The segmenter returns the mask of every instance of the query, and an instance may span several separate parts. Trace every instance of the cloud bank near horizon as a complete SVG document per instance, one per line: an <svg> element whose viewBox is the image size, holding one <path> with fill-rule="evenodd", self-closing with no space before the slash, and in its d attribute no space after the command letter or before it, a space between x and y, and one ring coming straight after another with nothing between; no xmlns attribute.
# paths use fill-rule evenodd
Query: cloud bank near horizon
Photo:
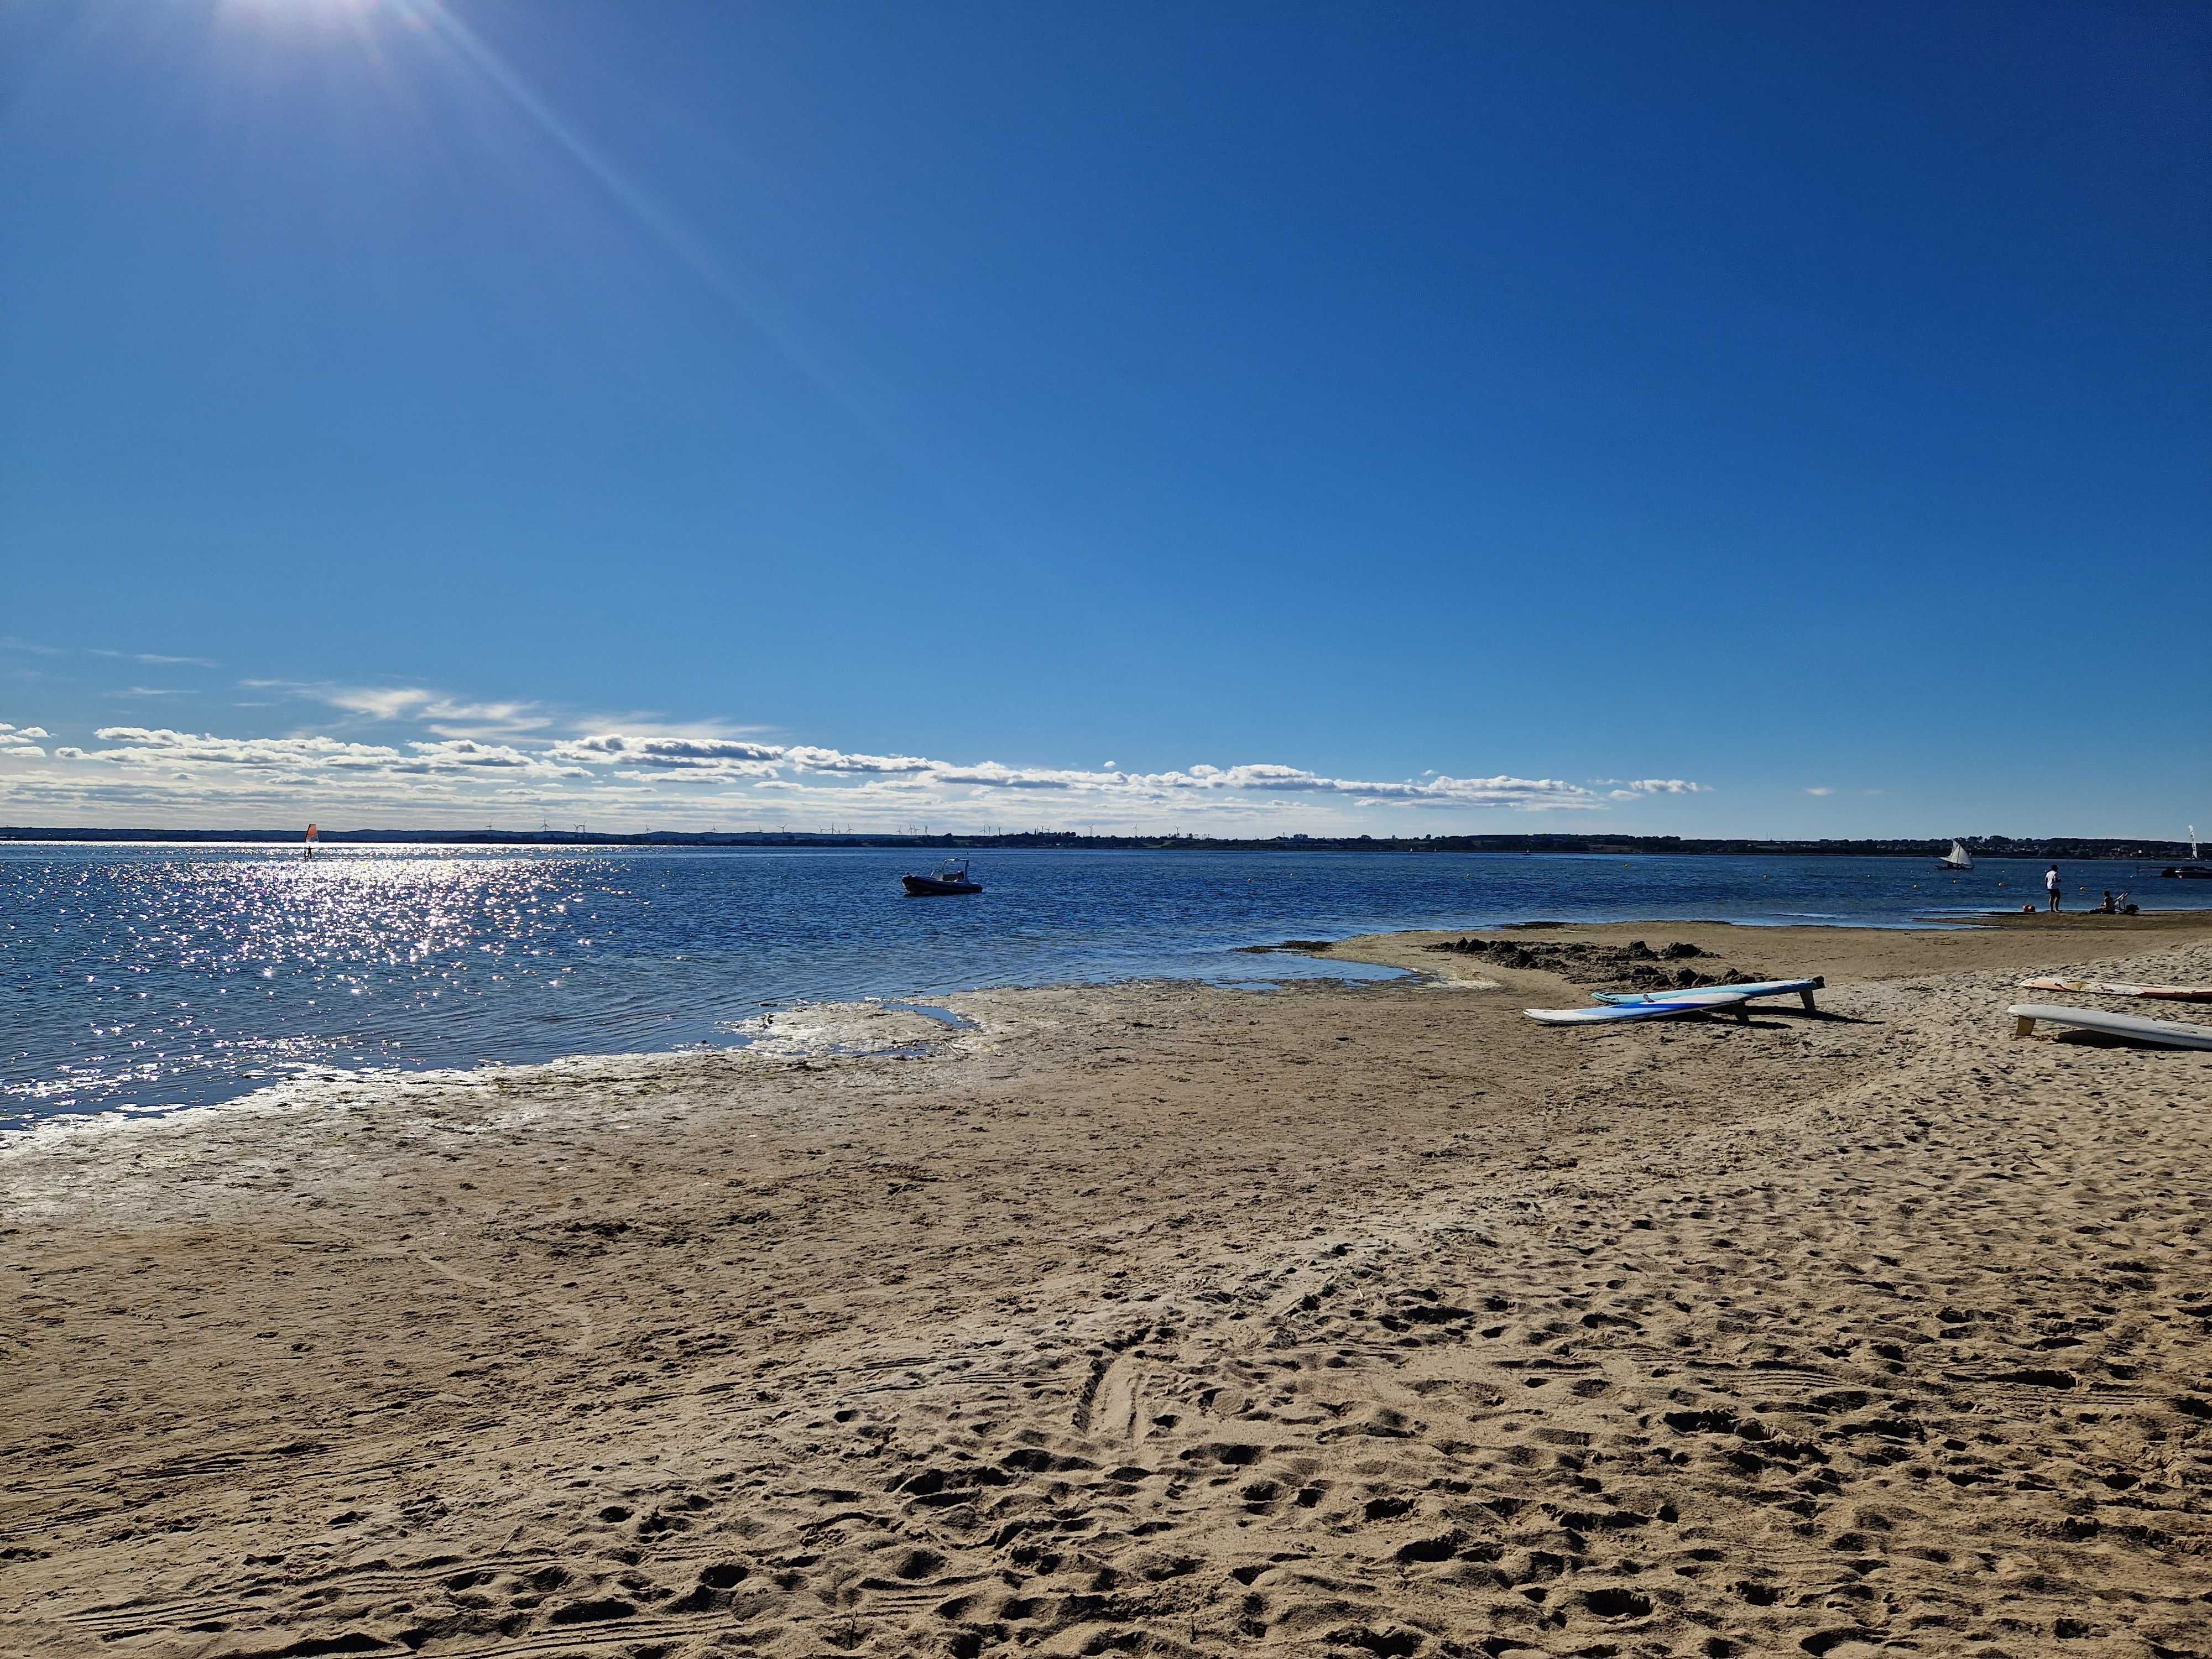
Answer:
<svg viewBox="0 0 2212 1659"><path fill-rule="evenodd" d="M0 723L0 817L11 823L120 822L150 813L177 825L348 815L382 823L453 814L511 825L548 820L668 827L809 827L828 820L864 830L999 825L1107 829L1179 823L1226 830L1352 830L1382 810L1604 812L1612 804L1705 792L1706 785L1673 778L1590 781L1432 773L1402 781L1336 777L1285 763L1199 764L1158 772L953 762L916 755L867 753L636 719L566 722L534 702L473 702L419 688L308 688L248 681L252 689L280 689L339 712L339 730L244 737L131 724L99 726L86 743L54 745L46 726ZM374 741L362 725L408 726L428 734Z"/></svg>

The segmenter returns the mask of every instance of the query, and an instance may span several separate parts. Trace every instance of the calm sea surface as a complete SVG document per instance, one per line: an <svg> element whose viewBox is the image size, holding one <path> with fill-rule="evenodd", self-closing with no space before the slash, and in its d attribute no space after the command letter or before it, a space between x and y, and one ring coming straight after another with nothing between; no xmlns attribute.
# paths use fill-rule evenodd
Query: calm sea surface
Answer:
<svg viewBox="0 0 2212 1659"><path fill-rule="evenodd" d="M767 1008L826 999L912 999L984 987L1168 976L1228 982L1383 976L1379 972L1238 947L1390 928L1471 929L1522 920L1694 919L1899 925L1948 909L2002 908L2040 897L2041 865L1988 861L1956 880L1923 860L1195 853L991 853L975 858L981 896L909 901L896 881L921 855L905 851L331 849L308 861L292 848L0 844L0 1128L58 1114L161 1109L222 1098L308 1071L452 1066L739 1041L732 1028ZM2069 887L2128 889L2147 908L2185 906L2194 884L2160 880L2151 865L2068 865Z"/></svg>

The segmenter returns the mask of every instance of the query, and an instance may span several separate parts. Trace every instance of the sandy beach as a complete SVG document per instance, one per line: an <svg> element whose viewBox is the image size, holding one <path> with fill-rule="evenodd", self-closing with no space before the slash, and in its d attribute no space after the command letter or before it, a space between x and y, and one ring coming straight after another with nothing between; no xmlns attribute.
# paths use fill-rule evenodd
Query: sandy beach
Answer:
<svg viewBox="0 0 2212 1659"><path fill-rule="evenodd" d="M867 1007L780 1015L754 1048L291 1087L160 1120L44 1129L0 1146L0 1653L26 1656L689 1656L836 1652L1487 1655L2212 1655L2212 1054L2014 1036L2002 1011L2027 973L2212 982L2212 913L2017 919L1967 932L1742 928L1699 922L1524 930L1529 940L1698 945L1700 970L1825 975L1819 1011L1562 1031L1518 1012L1588 1000L1553 972L1429 949L1443 933L1348 940L1331 953L1419 969L1418 981L1244 992L1169 983L957 997L969 1030Z"/></svg>

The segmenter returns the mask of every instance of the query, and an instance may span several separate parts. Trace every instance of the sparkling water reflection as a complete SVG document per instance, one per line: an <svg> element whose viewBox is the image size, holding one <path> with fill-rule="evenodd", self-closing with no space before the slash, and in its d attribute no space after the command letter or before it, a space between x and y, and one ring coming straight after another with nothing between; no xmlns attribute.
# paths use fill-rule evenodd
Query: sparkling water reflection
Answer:
<svg viewBox="0 0 2212 1659"><path fill-rule="evenodd" d="M1521 919L1692 918L1900 923L1936 907L1996 908L2039 893L2040 866L1989 861L1957 881L1915 860L1694 859L1303 854L1028 853L978 855L981 897L907 901L896 878L924 858L901 850L601 852L345 848L307 860L290 848L0 846L0 1126L58 1112L164 1109L228 1096L307 1068L421 1068L722 1042L764 1006L862 997L914 998L988 986L1170 976L1242 983L1308 976L1372 977L1373 971L1239 947L1388 927L1475 927ZM2144 902L2173 902L2144 866L2069 866L2069 884L2131 888Z"/></svg>

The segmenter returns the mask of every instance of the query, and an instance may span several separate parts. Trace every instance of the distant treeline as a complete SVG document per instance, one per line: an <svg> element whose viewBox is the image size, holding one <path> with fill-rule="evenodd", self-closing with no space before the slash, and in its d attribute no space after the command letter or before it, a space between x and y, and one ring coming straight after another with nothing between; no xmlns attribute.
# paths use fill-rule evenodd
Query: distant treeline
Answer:
<svg viewBox="0 0 2212 1659"><path fill-rule="evenodd" d="M457 845L493 847L659 847L905 848L932 850L1046 849L1278 852L1294 851L1681 855L1940 856L1948 852L1953 837L1805 840L1553 834L1370 837L1281 836L1262 839L1198 836L1099 836L1041 830L993 835L901 835L648 830L630 834L458 829L328 830L319 831L319 845ZM1979 856L2038 859L2180 860L2190 856L2187 842L2106 837L2014 837L1987 836L1965 838L1966 846ZM0 841L301 843L301 830L185 830L0 826Z"/></svg>

